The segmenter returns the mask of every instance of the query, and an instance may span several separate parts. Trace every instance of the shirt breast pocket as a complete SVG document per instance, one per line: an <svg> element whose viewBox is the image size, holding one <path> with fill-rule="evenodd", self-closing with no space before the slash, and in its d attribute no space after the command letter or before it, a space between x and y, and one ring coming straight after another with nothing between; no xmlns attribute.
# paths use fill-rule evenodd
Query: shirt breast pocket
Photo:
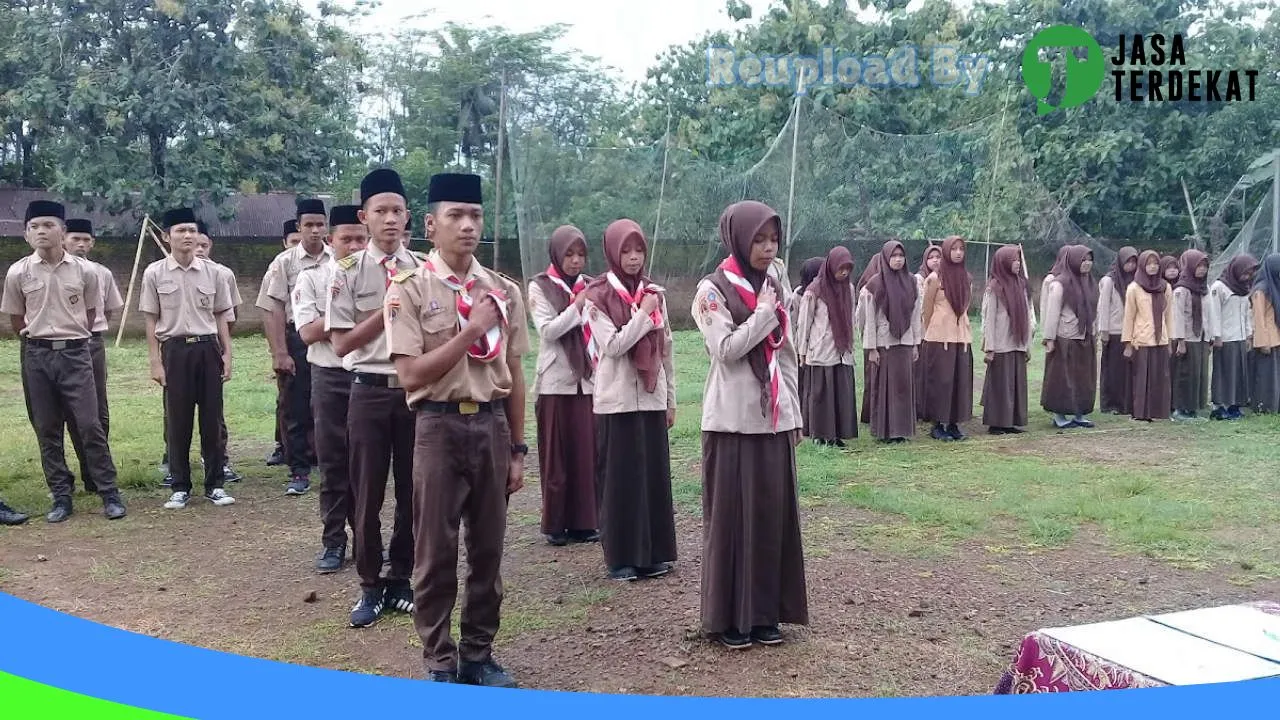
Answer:
<svg viewBox="0 0 1280 720"><path fill-rule="evenodd" d="M201 309L212 311L216 292L216 286L211 284L197 284L195 297L197 306Z"/></svg>
<svg viewBox="0 0 1280 720"><path fill-rule="evenodd" d="M381 312L383 299L376 293L371 293L364 296L356 296L354 305L357 311L357 320L363 320L377 312Z"/></svg>
<svg viewBox="0 0 1280 720"><path fill-rule="evenodd" d="M456 315L444 309L431 311L422 318L422 325L425 348L429 351L444 345L457 334L457 322Z"/></svg>
<svg viewBox="0 0 1280 720"><path fill-rule="evenodd" d="M45 281L32 277L22 281L20 287L22 293L29 303L41 300L45 292L46 286Z"/></svg>
<svg viewBox="0 0 1280 720"><path fill-rule="evenodd" d="M165 310L175 311L179 309L181 304L180 294L178 292L178 284L173 282L157 283L156 290L158 295L161 308Z"/></svg>

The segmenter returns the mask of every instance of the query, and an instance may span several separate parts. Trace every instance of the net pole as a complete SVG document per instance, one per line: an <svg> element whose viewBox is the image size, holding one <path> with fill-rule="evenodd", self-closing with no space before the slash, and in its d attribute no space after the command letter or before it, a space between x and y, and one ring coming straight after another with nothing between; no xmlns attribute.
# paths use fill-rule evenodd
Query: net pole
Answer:
<svg viewBox="0 0 1280 720"><path fill-rule="evenodd" d="M1196 246L1197 250L1203 244L1199 232L1194 209L1184 178L1180 178L1180 183L1188 209Z"/></svg>
<svg viewBox="0 0 1280 720"><path fill-rule="evenodd" d="M1003 143L1003 134L1007 115L1010 89L1013 85L1008 85L1006 89L1000 124L998 132L992 172L992 184L988 200L988 214L985 239L986 245L984 267L988 273L990 270L990 261L991 231L994 207L994 195L999 167L1000 155Z"/></svg>
<svg viewBox="0 0 1280 720"><path fill-rule="evenodd" d="M1272 220L1273 225L1272 240L1272 253L1280 252L1280 148L1277 148L1273 157Z"/></svg>
<svg viewBox="0 0 1280 720"><path fill-rule="evenodd" d="M656 251L665 194L665 185L667 177L668 163L670 144L669 139L672 120L672 113L669 105L666 129L664 136L664 149L662 171L660 182L660 193L658 201L652 240L653 250L649 256L649 263L648 274L652 275L653 268L656 257Z"/></svg>
<svg viewBox="0 0 1280 720"><path fill-rule="evenodd" d="M497 146L495 189L495 200L493 262L493 270L499 270L500 244L501 238L500 233L502 210L502 189L506 110L507 106L506 92L507 74L504 69L501 85L499 109L499 122Z"/></svg>
<svg viewBox="0 0 1280 720"><path fill-rule="evenodd" d="M795 191L795 181L798 146L798 136L800 120L800 108L803 95L804 76L802 72L798 78L797 94L793 108L793 133L790 172L789 191L786 222L784 260L784 265L790 267L789 256L792 246L792 226Z"/></svg>
<svg viewBox="0 0 1280 720"><path fill-rule="evenodd" d="M144 217L141 227L135 252L135 256L132 268L124 306L122 310L114 347L119 348L132 302L137 275L141 259L142 251L147 236L149 215Z"/></svg>

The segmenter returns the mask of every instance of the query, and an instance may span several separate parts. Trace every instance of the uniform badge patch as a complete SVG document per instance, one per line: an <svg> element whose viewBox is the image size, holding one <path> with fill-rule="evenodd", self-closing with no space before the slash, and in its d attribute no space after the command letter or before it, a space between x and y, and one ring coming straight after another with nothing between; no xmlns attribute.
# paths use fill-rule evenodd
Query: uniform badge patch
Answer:
<svg viewBox="0 0 1280 720"><path fill-rule="evenodd" d="M72 306L78 304L79 300L80 299L78 295L73 295L69 297L69 302Z"/></svg>

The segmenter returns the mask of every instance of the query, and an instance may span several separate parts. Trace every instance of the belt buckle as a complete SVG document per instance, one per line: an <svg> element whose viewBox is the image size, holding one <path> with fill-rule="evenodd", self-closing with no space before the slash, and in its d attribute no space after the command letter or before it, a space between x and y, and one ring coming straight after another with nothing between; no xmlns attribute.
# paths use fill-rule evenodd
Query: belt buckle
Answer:
<svg viewBox="0 0 1280 720"><path fill-rule="evenodd" d="M479 407L477 403L468 401L466 402L460 402L458 405L459 414L464 415L473 415L479 413Z"/></svg>
<svg viewBox="0 0 1280 720"><path fill-rule="evenodd" d="M65 350L68 344L68 341L64 340L51 341L51 349L56 350Z"/></svg>
<svg viewBox="0 0 1280 720"><path fill-rule="evenodd" d="M195 344L199 339L195 336L188 336L183 339L186 344Z"/></svg>

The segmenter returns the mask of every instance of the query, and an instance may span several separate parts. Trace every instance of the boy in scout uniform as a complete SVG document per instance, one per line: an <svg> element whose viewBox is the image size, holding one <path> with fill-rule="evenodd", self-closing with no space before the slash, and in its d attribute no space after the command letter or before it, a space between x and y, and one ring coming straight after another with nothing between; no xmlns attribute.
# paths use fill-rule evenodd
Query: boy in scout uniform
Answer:
<svg viewBox="0 0 1280 720"><path fill-rule="evenodd" d="M65 461L64 436L69 418L79 435L89 474L102 499L106 517L117 520L127 514L116 487L116 470L99 416L99 404L89 343L102 300L99 273L86 261L64 250L65 208L57 202L37 201L28 204L25 216L25 238L35 252L12 264L6 274L0 304L0 312L10 314L13 329L22 339L24 391L29 399L32 425L39 442L42 467L53 498L53 506L46 519L55 524L71 516L74 479Z"/></svg>
<svg viewBox="0 0 1280 720"><path fill-rule="evenodd" d="M214 264L194 255L199 232L194 212L186 207L165 212L162 227L172 255L148 265L143 276L139 309L145 314L152 379L164 388L166 411L168 457L174 491L165 509L182 509L189 503L192 483L189 455L197 406L204 471L205 497L218 507L233 504L235 500L223 490L225 454L221 430L223 411L223 385L231 376L230 332L226 312L233 307L228 289Z"/></svg>
<svg viewBox="0 0 1280 720"><path fill-rule="evenodd" d="M284 465L288 461L286 425L287 397L279 381L277 385L276 422L274 439L275 445L273 452L265 461L268 466ZM282 244L285 251L297 247L301 242L302 236L298 229L298 224L296 218L283 223ZM264 274L263 287L267 279Z"/></svg>
<svg viewBox="0 0 1280 720"><path fill-rule="evenodd" d="M351 481L355 497L354 554L363 593L350 614L351 627L367 627L377 622L386 606L409 614L415 610L410 582L414 561L412 525L412 466L414 446L413 418L387 348L382 306L391 279L403 271L417 268L421 261L403 246L403 230L407 211L406 196L399 175L388 168L370 172L362 181L359 220L370 230L369 248L350 255L337 264L328 294L325 326L337 355L343 358L345 368L354 374L348 409L348 435ZM389 469L394 477L395 511L389 551L389 567L385 581L380 576L383 546L379 516L383 505Z"/></svg>
<svg viewBox="0 0 1280 720"><path fill-rule="evenodd" d="M513 688L517 684L492 656L492 641L499 628L502 587L500 575L508 497L523 485L525 388L520 357L530 349L525 310L519 284L482 266L473 256L483 230L480 177L473 175L441 174L430 179L427 233L434 247L421 269L398 276L387 295L384 311L391 355L417 417L414 463L415 627L422 641L425 666L430 681ZM468 572L458 646L449 632L456 597L459 523L465 517Z"/></svg>
<svg viewBox="0 0 1280 720"><path fill-rule="evenodd" d="M111 315L121 309L124 303L113 275L109 269L102 264L86 259L95 244L91 220L73 218L66 221L66 234L63 243L65 252L83 259L97 275L99 279L100 301L93 325L89 345L97 394L98 414L104 435L109 440L109 413L107 391L107 366L103 333L107 331ZM68 418L68 431L80 465L80 473L86 492L96 493L96 486L92 478L80 434L72 418Z"/></svg>
<svg viewBox="0 0 1280 720"><path fill-rule="evenodd" d="M279 396L283 401L283 433L285 457L290 469L290 478L286 491L286 495L303 495L310 489L310 471L316 460L313 445L314 426L311 410L311 380L307 346L300 337L293 318L292 295L302 270L331 262L331 253L325 242L327 231L327 217L322 201L312 199L298 201L296 223L301 236L300 244L279 254L271 263L262 283L256 305L265 312L264 324L278 382Z"/></svg>
<svg viewBox="0 0 1280 720"><path fill-rule="evenodd" d="M225 314L228 324L229 332L233 332L237 318L236 311L243 302L235 273L228 267L212 260L213 241L204 222L197 220L198 233L195 256L211 263L218 272L231 300L232 306ZM242 478L230 466L227 454L229 435L225 419L225 406L221 424L221 434L225 460L223 468L224 483L240 482Z"/></svg>
<svg viewBox="0 0 1280 720"><path fill-rule="evenodd" d="M314 417L316 452L322 478L319 503L322 522L322 549L316 560L316 570L322 574L337 572L344 565L347 543L346 525L351 524L354 531L354 500L350 482L347 434L348 401L354 376L343 367L343 362L334 351L324 327L324 310L332 282L335 263L327 263L302 270L292 297L293 318L303 342L307 344L307 361L311 367L311 412ZM335 262L366 249L368 232L358 219L359 205L339 205L331 209L329 217L329 246Z"/></svg>

